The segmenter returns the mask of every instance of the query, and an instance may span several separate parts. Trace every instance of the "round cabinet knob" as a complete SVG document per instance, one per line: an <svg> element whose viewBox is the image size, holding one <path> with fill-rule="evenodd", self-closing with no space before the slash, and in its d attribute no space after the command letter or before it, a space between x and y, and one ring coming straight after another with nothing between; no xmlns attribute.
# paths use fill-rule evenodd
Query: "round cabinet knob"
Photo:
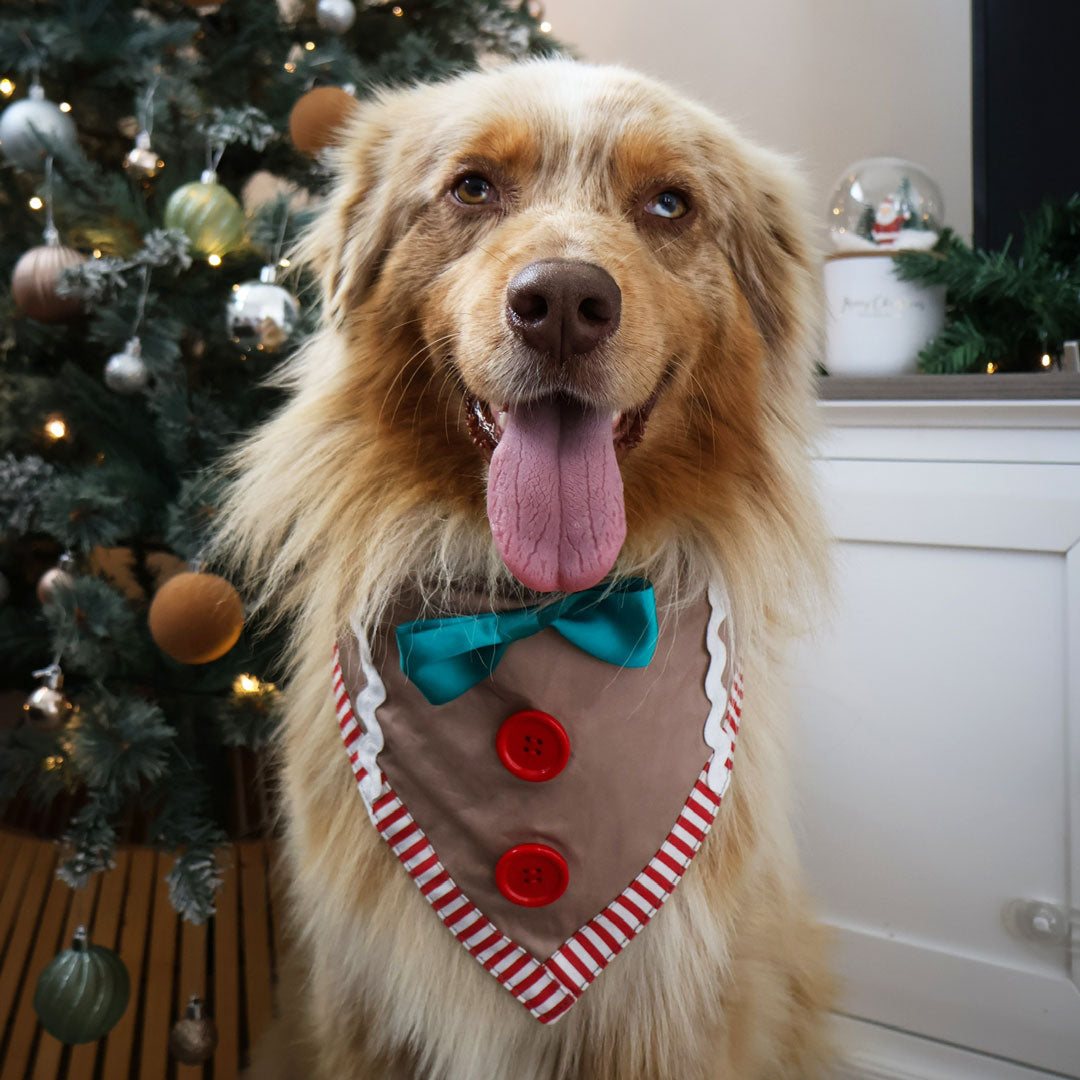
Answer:
<svg viewBox="0 0 1080 1080"><path fill-rule="evenodd" d="M562 772L570 757L570 741L562 725L550 715L538 710L524 710L513 714L504 721L496 735L496 750L502 763L515 777L530 782L546 782Z"/></svg>
<svg viewBox="0 0 1080 1080"><path fill-rule="evenodd" d="M1059 907L1046 901L1017 899L1006 905L1003 915L1006 926L1014 936L1033 943L1045 945L1063 944L1069 937L1070 929L1069 916Z"/></svg>
<svg viewBox="0 0 1080 1080"><path fill-rule="evenodd" d="M497 887L504 897L520 907L541 907L553 903L563 895L569 883L569 873L567 863L561 854L547 845L532 843L513 846L501 856L495 868L495 879Z"/></svg>

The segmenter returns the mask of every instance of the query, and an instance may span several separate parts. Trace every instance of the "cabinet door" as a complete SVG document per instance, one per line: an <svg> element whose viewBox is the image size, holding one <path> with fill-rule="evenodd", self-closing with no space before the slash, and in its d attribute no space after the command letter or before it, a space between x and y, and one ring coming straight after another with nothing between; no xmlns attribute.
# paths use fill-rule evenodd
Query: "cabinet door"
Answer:
<svg viewBox="0 0 1080 1080"><path fill-rule="evenodd" d="M835 604L816 635L798 647L793 683L795 764L805 865L825 918L836 930L836 964L845 984L844 1013L1071 1076L1080 1076L1080 994L1070 941L1026 940L1007 930L1002 913L1013 900L1045 900L1067 925L1080 896L1080 553L1080 465L836 460L821 462L822 483L836 548ZM1054 937L1044 920L1029 930Z"/></svg>

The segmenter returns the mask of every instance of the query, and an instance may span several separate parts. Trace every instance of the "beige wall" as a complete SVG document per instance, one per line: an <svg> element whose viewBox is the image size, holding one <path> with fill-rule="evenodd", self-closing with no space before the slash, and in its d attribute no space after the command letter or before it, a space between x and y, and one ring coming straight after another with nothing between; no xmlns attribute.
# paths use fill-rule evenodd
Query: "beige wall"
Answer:
<svg viewBox="0 0 1080 1080"><path fill-rule="evenodd" d="M665 79L729 117L759 141L802 159L815 204L823 211L832 187L847 165L864 156L897 155L922 164L943 188L947 223L968 237L972 228L970 41L970 0L570 0L545 0L546 13L555 33L587 60L622 63Z"/></svg>

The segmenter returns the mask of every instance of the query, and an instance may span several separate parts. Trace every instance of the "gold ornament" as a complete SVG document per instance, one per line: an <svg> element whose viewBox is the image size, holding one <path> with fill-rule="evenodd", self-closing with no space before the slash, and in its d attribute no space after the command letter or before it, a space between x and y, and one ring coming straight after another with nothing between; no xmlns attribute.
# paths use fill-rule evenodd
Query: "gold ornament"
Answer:
<svg viewBox="0 0 1080 1080"><path fill-rule="evenodd" d="M61 296L56 290L61 271L82 262L85 258L79 252L58 243L47 243L27 250L18 260L13 270L11 290L16 304L25 314L41 322L54 323L74 318L82 312L82 301L76 297Z"/></svg>
<svg viewBox="0 0 1080 1080"><path fill-rule="evenodd" d="M54 663L43 669L34 673L35 677L43 678L45 683L32 692L23 706L27 721L31 726L43 731L54 731L64 725L72 709L72 705L63 692L63 675L58 663Z"/></svg>
<svg viewBox="0 0 1080 1080"><path fill-rule="evenodd" d="M123 162L124 169L140 180L149 180L156 176L165 164L152 147L149 133L145 129L138 132L133 149L128 152Z"/></svg>
<svg viewBox="0 0 1080 1080"><path fill-rule="evenodd" d="M222 656L236 644L243 626L243 607L238 593L228 581L217 575L199 572L187 572L175 575L159 588L150 606L148 621L151 635L160 649L173 659L186 664L208 663Z"/></svg>
<svg viewBox="0 0 1080 1080"><path fill-rule="evenodd" d="M246 223L245 215L238 201L226 188L217 182L216 173L206 169L199 180L182 185L174 191L167 202L164 213L164 224L167 229L179 229L187 235L195 252L201 255L219 257L242 245Z"/></svg>
<svg viewBox="0 0 1080 1080"><path fill-rule="evenodd" d="M356 112L358 106L355 98L340 87L317 87L302 95L295 104L289 116L289 130L291 139L298 150L314 155L337 140L342 129Z"/></svg>
<svg viewBox="0 0 1080 1080"><path fill-rule="evenodd" d="M218 1043L218 1031L212 1019L204 1014L205 1002L197 995L192 995L186 1007L184 1017L177 1021L170 1032L169 1043L170 1054L180 1063L186 1065L199 1065L205 1063L212 1055Z"/></svg>

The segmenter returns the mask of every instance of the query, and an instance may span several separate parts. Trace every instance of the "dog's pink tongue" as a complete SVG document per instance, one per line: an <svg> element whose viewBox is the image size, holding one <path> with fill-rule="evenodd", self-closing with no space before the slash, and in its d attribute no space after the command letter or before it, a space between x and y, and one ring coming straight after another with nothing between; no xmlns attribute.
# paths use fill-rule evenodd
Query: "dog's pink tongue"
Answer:
<svg viewBox="0 0 1080 1080"><path fill-rule="evenodd" d="M490 465L487 511L496 546L507 567L521 583L536 591L578 591L596 585L611 569L622 546L626 532L622 482L614 452L611 414L564 401L548 400L512 409Z"/></svg>

